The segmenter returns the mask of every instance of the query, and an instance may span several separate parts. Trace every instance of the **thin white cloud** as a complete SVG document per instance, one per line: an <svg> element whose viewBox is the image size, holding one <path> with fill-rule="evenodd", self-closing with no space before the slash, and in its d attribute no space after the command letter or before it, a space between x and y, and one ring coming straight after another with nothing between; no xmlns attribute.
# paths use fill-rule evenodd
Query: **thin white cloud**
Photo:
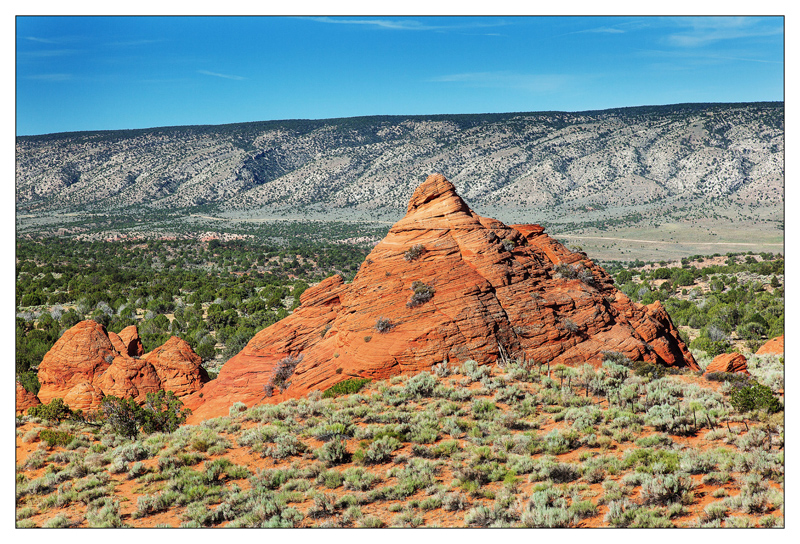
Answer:
<svg viewBox="0 0 800 544"><path fill-rule="evenodd" d="M328 17L311 17L310 20L323 23L371 26L389 29L412 30L429 30L441 28L422 24L417 21L412 20L376 19L344 19Z"/></svg>
<svg viewBox="0 0 800 544"><path fill-rule="evenodd" d="M582 33L596 33L617 34L622 34L626 32L620 28L610 27L598 27L596 28L587 29L574 32L575 34Z"/></svg>
<svg viewBox="0 0 800 544"><path fill-rule="evenodd" d="M747 17L697 17L673 19L681 26L688 27L687 30L671 34L667 38L667 42L672 46L687 48L698 47L725 40L735 40L782 35L784 31L783 25L770 24L762 19Z"/></svg>
<svg viewBox="0 0 800 544"><path fill-rule="evenodd" d="M72 74L58 73L54 73L52 74L39 74L27 76L24 76L25 79L29 79L45 81L66 81L74 78Z"/></svg>
<svg viewBox="0 0 800 544"><path fill-rule="evenodd" d="M711 58L715 59L748 62L752 62L772 64L777 64L781 65L785 63L783 61L769 60L750 58L737 57L733 57L713 55L706 55L707 58Z"/></svg>
<svg viewBox="0 0 800 544"><path fill-rule="evenodd" d="M218 73L205 70L198 70L197 72L201 74L216 77L227 79L236 80L246 80L247 78L241 76L225 74Z"/></svg>
<svg viewBox="0 0 800 544"><path fill-rule="evenodd" d="M135 46L146 45L163 42L165 40L145 39L136 40L113 42L109 43L110 46L130 47Z"/></svg>
<svg viewBox="0 0 800 544"><path fill-rule="evenodd" d="M71 49L48 49L50 50L28 51L20 51L17 55L21 57L38 58L43 58L56 57L74 54L80 52L79 50Z"/></svg>
<svg viewBox="0 0 800 544"><path fill-rule="evenodd" d="M684 48L675 50L637 49L636 53L641 56L668 59L681 62L681 69L691 66L686 63L704 63L722 61L751 62L784 65L783 60L771 60L759 58L749 58L745 55L750 51L740 49L727 51L735 55L717 55L708 53L703 50L691 49Z"/></svg>
<svg viewBox="0 0 800 544"><path fill-rule="evenodd" d="M42 38L31 36L25 36L24 39L35 42L40 43L53 44L60 43L55 40Z"/></svg>
<svg viewBox="0 0 800 544"><path fill-rule="evenodd" d="M448 83L459 83L472 87L497 88L508 88L519 89L534 92L554 92L565 88L575 80L575 76L560 74L529 74L501 71L495 72L475 72L443 75L433 78L429 81Z"/></svg>
<svg viewBox="0 0 800 544"><path fill-rule="evenodd" d="M468 22L450 25L433 25L424 23L417 20L404 18L387 18L382 19L368 18L350 19L330 17L307 17L306 19L321 23L334 24L360 25L393 30L433 31L470 29L503 26L509 23L502 20L498 20L490 23L485 21L477 22L473 22L466 19Z"/></svg>
<svg viewBox="0 0 800 544"><path fill-rule="evenodd" d="M581 30L581 32L585 32L593 34L625 34L625 31L620 28L614 28L605 26L598 28L592 28L585 30Z"/></svg>

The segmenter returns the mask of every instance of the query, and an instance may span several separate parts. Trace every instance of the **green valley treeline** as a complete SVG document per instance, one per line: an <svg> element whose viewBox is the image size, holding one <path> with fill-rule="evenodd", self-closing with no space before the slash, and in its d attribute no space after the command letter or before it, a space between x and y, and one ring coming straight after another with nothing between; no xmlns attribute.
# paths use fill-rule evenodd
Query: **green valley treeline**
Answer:
<svg viewBox="0 0 800 544"><path fill-rule="evenodd" d="M20 240L17 244L16 279L16 378L30 391L39 391L35 368L64 331L83 319L93 319L115 332L136 324L146 352L176 336L184 338L201 357L212 376L226 360L240 351L256 332L280 320L299 304L300 295L309 285L337 272L350 281L365 258L369 248L328 242L320 243L297 238L280 246L245 240L200 242L192 240L155 240L131 242L85 242L63 239L55 245L50 238L38 241ZM602 263L614 277L618 287L633 300L645 304L660 300L692 349L713 356L733 349L737 341L753 352L769 338L784 334L784 259L780 254L726 254L724 263L707 266L709 257L694 256L683 259L680 266L636 261Z"/></svg>

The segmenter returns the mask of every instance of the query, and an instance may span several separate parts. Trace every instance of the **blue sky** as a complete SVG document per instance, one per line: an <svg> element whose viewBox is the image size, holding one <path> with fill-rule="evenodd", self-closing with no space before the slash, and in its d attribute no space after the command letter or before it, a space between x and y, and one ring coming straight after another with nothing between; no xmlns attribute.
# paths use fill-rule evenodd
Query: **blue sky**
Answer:
<svg viewBox="0 0 800 544"><path fill-rule="evenodd" d="M279 119L344 117L383 114L420 114L563 110L572 111L653 104L783 100L784 20L779 17L369 17L16 17L16 134L24 135L71 131L240 122Z"/></svg>

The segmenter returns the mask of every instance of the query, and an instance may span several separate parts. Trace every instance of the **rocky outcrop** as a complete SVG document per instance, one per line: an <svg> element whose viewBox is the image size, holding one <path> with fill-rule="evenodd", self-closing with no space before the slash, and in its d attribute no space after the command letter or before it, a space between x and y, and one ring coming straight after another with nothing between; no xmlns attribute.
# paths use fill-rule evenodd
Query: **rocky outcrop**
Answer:
<svg viewBox="0 0 800 544"><path fill-rule="evenodd" d="M94 410L99 406L105 395L101 389L88 382L81 382L71 388L67 394L63 398L64 402L73 410L81 410L87 412Z"/></svg>
<svg viewBox="0 0 800 544"><path fill-rule="evenodd" d="M92 383L106 371L117 353L103 325L89 319L79 323L66 331L45 355L38 369L38 377L41 387L38 393L38 398L43 404L47 404L54 398L65 398L71 389L77 385L85 382Z"/></svg>
<svg viewBox="0 0 800 544"><path fill-rule="evenodd" d="M138 402L143 402L147 394L161 389L174 392L179 398L198 390L209 377L200 365L201 359L184 340L172 336L164 345L141 357L143 350L136 326L127 327L118 334L108 331L101 325L93 321L83 321L66 331L46 355L39 367L38 376L41 386L37 400L46 404L55 398L62 398L70 408L90 411L97 408L105 396L133 398ZM19 389L17 395L17 410L22 405Z"/></svg>
<svg viewBox="0 0 800 544"><path fill-rule="evenodd" d="M121 355L115 357L109 368L93 384L102 391L104 396L111 395L122 398L133 398L138 402L143 402L147 393L155 392L161 389L161 381L152 364L141 358L133 358Z"/></svg>
<svg viewBox="0 0 800 544"><path fill-rule="evenodd" d="M446 359L455 363L471 359L488 364L505 357L572 365L602 363L604 351L622 352L627 357L669 366L698 367L660 303L646 307L633 303L613 286L613 279L583 254L571 252L536 225L506 225L494 219L480 217L456 194L454 186L441 175L432 175L412 194L406 216L393 226L384 240L375 246L350 285L337 275L304 292L299 308L291 316L257 333L243 350L223 366L218 378L184 400L195 412L194 421L225 414L233 400L250 404L300 396L312 390L323 390L349 377L386 378L396 374L421 372ZM269 384L278 365L301 358L284 392Z"/></svg>
<svg viewBox="0 0 800 544"><path fill-rule="evenodd" d="M28 391L18 382L16 382L16 400L15 405L17 414L24 413L31 407L41 404L37 396L33 393Z"/></svg>
<svg viewBox="0 0 800 544"><path fill-rule="evenodd" d="M737 373L741 373L749 375L747 368L747 360L744 355L737 353L727 353L716 356L712 361L705 369L705 374L716 372Z"/></svg>
<svg viewBox="0 0 800 544"><path fill-rule="evenodd" d="M126 351L120 353L126 353L130 356L140 356L144 354L143 345L139 336L137 328L134 324L120 330L119 337L124 344Z"/></svg>
<svg viewBox="0 0 800 544"><path fill-rule="evenodd" d="M209 376L201 366L202 359L192 349L186 341L177 337L173 336L163 345L145 355L142 359L152 365L160 381L160 388L169 391L173 391L179 399L200 389L204 383L209 381Z"/></svg>
<svg viewBox="0 0 800 544"><path fill-rule="evenodd" d="M779 336L769 340L756 351L756 355L782 355L784 352L784 335Z"/></svg>

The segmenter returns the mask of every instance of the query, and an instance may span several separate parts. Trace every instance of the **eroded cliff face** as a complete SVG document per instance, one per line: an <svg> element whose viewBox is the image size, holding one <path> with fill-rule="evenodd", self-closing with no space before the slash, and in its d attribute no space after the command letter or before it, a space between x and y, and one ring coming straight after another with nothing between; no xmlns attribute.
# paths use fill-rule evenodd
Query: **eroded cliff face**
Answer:
<svg viewBox="0 0 800 544"><path fill-rule="evenodd" d="M581 253L573 253L545 234L539 225L510 225L476 215L455 192L455 187L441 175L432 175L413 193L406 214L373 249L350 285L336 275L307 290L301 298L301 306L289 317L259 332L240 353L226 363L216 379L183 400L194 412L193 421L226 414L231 403L241 401L248 405L302 396L312 390L322 390L351 377L386 378L396 374L421 372L446 359L454 364L473 359L484 365L506 357L570 365L601 364L604 351L618 351L630 358L670 366L698 367L660 303L644 306L633 303L613 286L612 277ZM301 358L284 392L268 385L280 360Z"/></svg>

